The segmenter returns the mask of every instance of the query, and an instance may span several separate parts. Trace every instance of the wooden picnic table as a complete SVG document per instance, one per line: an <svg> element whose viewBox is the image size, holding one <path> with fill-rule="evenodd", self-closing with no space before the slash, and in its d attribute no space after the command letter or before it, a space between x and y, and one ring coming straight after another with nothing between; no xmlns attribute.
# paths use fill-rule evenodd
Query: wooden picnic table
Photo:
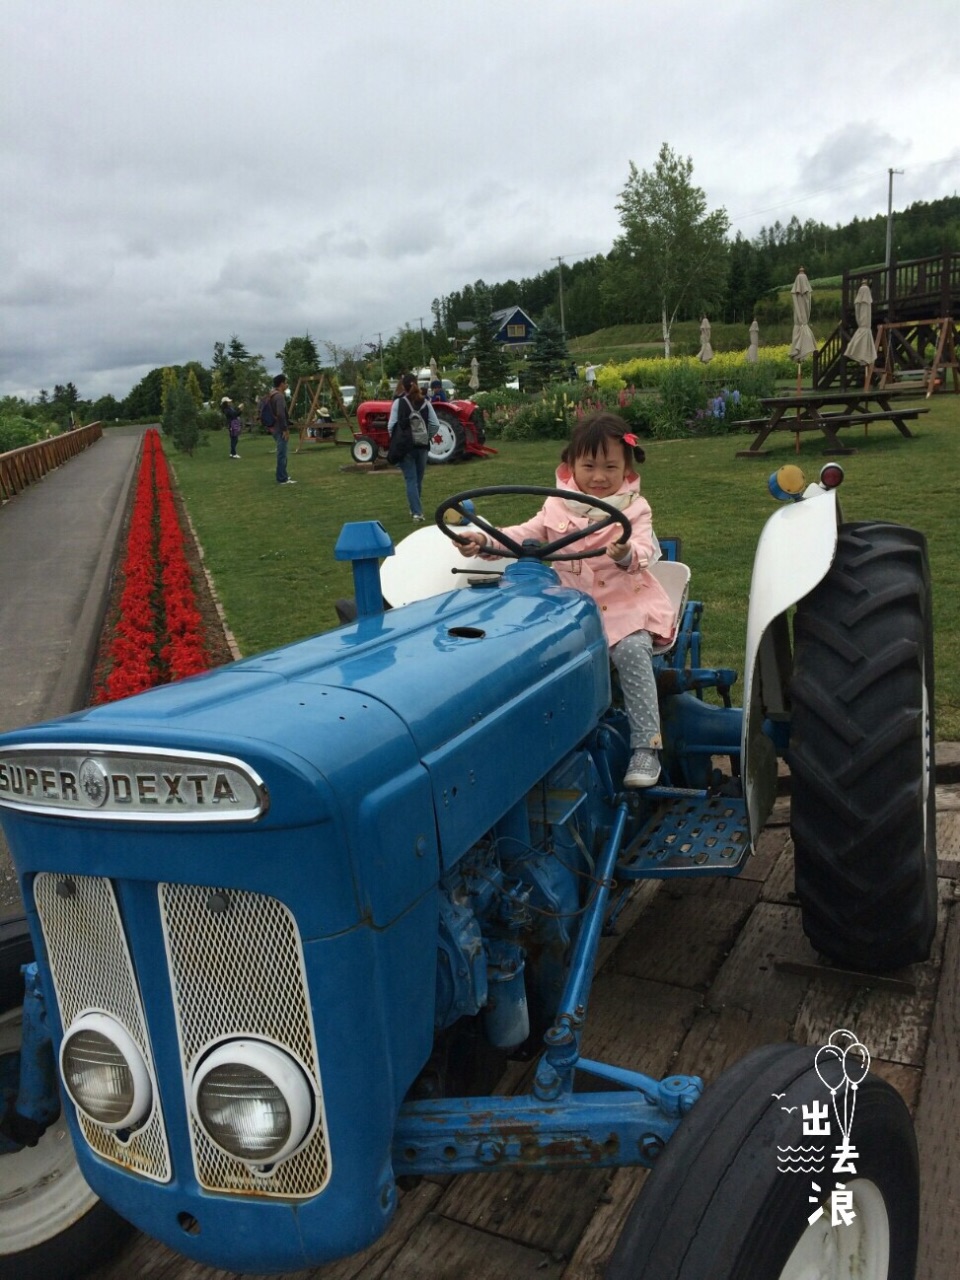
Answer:
<svg viewBox="0 0 960 1280"><path fill-rule="evenodd" d="M840 427L863 424L865 431L871 422L891 421L905 438L913 438L907 422L928 411L926 407L904 407L893 402L900 398L888 390L834 390L810 391L760 399L760 403L769 416L765 419L754 419L746 425L759 427L758 433L748 450L737 451L737 457L765 456L770 451L761 447L773 431L780 430L793 431L796 436L796 451L799 452L799 434L803 431L819 430L825 436L827 446L823 451L828 454L852 454L856 449L842 445L836 433Z"/></svg>

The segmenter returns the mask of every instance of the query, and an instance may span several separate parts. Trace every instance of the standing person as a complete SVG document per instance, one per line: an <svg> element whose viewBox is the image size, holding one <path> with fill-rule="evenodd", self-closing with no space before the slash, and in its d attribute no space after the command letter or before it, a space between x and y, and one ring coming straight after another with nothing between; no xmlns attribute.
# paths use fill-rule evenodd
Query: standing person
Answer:
<svg viewBox="0 0 960 1280"><path fill-rule="evenodd" d="M632 524L631 536L624 540L620 525L612 525L587 536L582 544L585 551L604 547L606 556L553 564L562 583L591 595L600 607L602 624L620 682L630 730L631 756L623 782L627 788L653 787L660 777L659 751L662 745L657 694L652 665L652 644L670 637L674 624L674 610L662 586L647 568L660 554L653 531L651 505L640 494L640 481L633 464L643 461L644 452L622 418L606 411L588 415L575 427L556 474L556 488L569 490L569 498L549 497L535 518L502 531L513 539L553 540L597 521L602 513L589 505L589 497L599 498L623 512ZM480 530L465 530L459 537L461 554L470 557L494 550L494 543Z"/></svg>
<svg viewBox="0 0 960 1280"><path fill-rule="evenodd" d="M588 363L585 369L585 378L588 388L588 390L592 392L595 386L597 366L593 365L592 363Z"/></svg>
<svg viewBox="0 0 960 1280"><path fill-rule="evenodd" d="M276 480L278 484L296 484L289 476L287 470L287 456L289 435L290 431L286 400L287 378L282 372L273 378L273 390L266 399L270 421L270 428L276 443Z"/></svg>
<svg viewBox="0 0 960 1280"><path fill-rule="evenodd" d="M239 408L233 405L231 397L223 396L220 406L227 423L230 446L230 458L239 460L240 456L237 451L238 440L242 430L242 420L241 416L242 404Z"/></svg>
<svg viewBox="0 0 960 1280"><path fill-rule="evenodd" d="M422 487L431 436L440 430L440 424L430 402L424 398L416 377L410 372L401 377L400 385L402 392L393 402L388 421L390 440L388 460L398 466L404 475L408 503L412 519L416 522L424 522L421 499Z"/></svg>

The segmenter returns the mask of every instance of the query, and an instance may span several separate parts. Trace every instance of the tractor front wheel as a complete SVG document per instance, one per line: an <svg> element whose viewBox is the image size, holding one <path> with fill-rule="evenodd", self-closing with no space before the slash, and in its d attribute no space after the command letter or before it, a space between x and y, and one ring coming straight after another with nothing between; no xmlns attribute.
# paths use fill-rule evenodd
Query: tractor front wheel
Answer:
<svg viewBox="0 0 960 1280"><path fill-rule="evenodd" d="M361 435L355 438L351 447L351 455L355 463L362 464L372 463L378 455L378 444L370 437Z"/></svg>
<svg viewBox="0 0 960 1280"><path fill-rule="evenodd" d="M935 824L932 615L926 545L921 533L896 525L866 521L840 526L836 558L826 578L799 604L796 613L791 735L788 759L792 775L791 823L794 846L796 890L802 909L804 930L815 948L836 962L864 970L892 970L927 958L935 931L937 906Z"/></svg>
<svg viewBox="0 0 960 1280"><path fill-rule="evenodd" d="M607 1280L835 1280L912 1280L915 1271L919 1220L919 1174L915 1136L907 1107L895 1089L877 1076L850 1071L840 1054L789 1045L759 1048L732 1067L705 1091L662 1152L627 1219L607 1271ZM829 1137L804 1136L803 1108L814 1105L832 1124ZM833 1152L842 1139L840 1114L848 1128L853 1172L833 1172Z"/></svg>
<svg viewBox="0 0 960 1280"><path fill-rule="evenodd" d="M0 1155L0 1280L45 1280L49 1277L73 1277L103 1260L132 1229L99 1199L81 1176L65 1117L61 1113L59 1120L46 1130L35 1146ZM15 1089L20 1042L23 983L20 966L33 960L33 951L25 920L19 918L0 922L0 1079Z"/></svg>

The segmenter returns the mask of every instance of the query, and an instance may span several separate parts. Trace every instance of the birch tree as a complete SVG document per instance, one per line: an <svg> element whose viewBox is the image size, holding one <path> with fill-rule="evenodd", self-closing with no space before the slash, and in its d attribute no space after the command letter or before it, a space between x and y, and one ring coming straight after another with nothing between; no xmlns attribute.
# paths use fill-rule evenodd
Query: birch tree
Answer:
<svg viewBox="0 0 960 1280"><path fill-rule="evenodd" d="M671 328L681 312L694 316L714 309L722 299L727 273L729 217L723 208L708 213L705 192L692 183L693 160L679 156L664 142L652 170L639 171L631 161L629 178L616 207L624 233L615 242L608 269L625 271L628 282L655 303L661 325L665 356L669 357Z"/></svg>

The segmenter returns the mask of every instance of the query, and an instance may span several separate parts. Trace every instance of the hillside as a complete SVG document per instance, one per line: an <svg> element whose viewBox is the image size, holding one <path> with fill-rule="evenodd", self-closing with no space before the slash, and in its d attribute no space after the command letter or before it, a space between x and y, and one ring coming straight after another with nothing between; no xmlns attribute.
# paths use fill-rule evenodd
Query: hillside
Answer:
<svg viewBox="0 0 960 1280"><path fill-rule="evenodd" d="M639 355L661 355L664 349L659 324L637 324L605 327L589 334L569 339L567 344L572 358L580 363L589 360L596 362L621 362ZM711 325L711 344L716 352L746 350L749 344L749 329L747 325L715 323ZM675 322L671 332L671 355L695 355L700 349L699 322ZM779 344L791 341L792 321L761 325L760 340L763 345ZM831 319L821 332L815 330L822 339L835 325Z"/></svg>

